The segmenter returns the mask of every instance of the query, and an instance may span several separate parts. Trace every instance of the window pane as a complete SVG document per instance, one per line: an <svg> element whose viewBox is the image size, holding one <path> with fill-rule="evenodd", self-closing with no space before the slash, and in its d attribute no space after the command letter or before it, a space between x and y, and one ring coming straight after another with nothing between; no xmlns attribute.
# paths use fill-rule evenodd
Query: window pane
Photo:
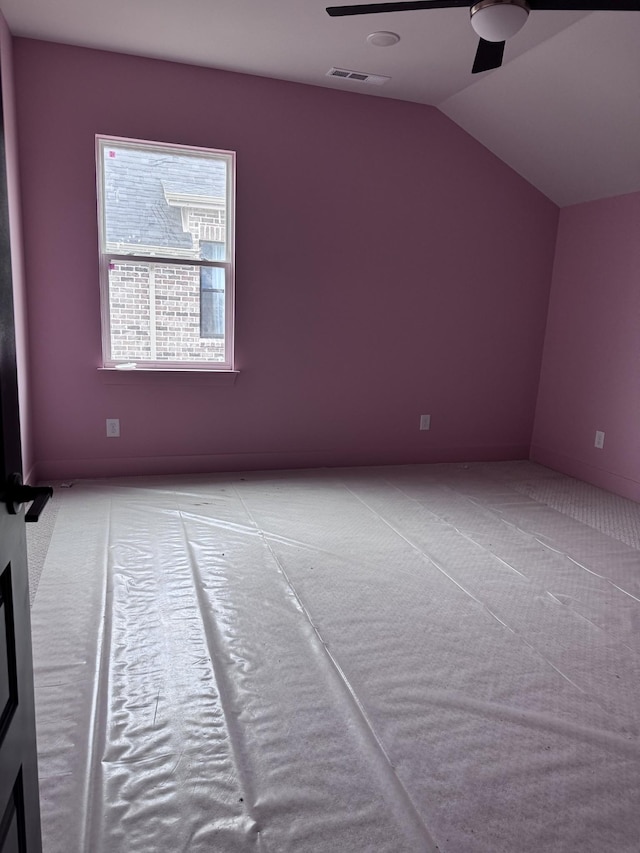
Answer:
<svg viewBox="0 0 640 853"><path fill-rule="evenodd" d="M225 305L225 295L224 290L225 274L223 269L217 268L200 268L201 326L200 337L211 337L224 335L225 327L225 319L224 315Z"/></svg>
<svg viewBox="0 0 640 853"><path fill-rule="evenodd" d="M225 283L225 276L223 268L201 267L200 272L201 300L201 337L208 338L224 335L225 329L225 295L224 291ZM201 241L201 258L209 260L218 260L225 258L225 244L216 242Z"/></svg>
<svg viewBox="0 0 640 853"><path fill-rule="evenodd" d="M203 338L212 338L224 336L224 291L201 289L201 319L200 336Z"/></svg>
<svg viewBox="0 0 640 853"><path fill-rule="evenodd" d="M114 262L109 265L109 296L111 357L112 361L225 362L224 315L224 294L225 274L223 269L216 268L214 281L217 289L207 290L207 299L212 300L208 322L214 324L216 337L201 337L201 268L193 265L174 265L127 262Z"/></svg>
<svg viewBox="0 0 640 853"><path fill-rule="evenodd" d="M221 261L225 260L226 249L223 242L201 241L200 248L200 258L204 260L217 260Z"/></svg>
<svg viewBox="0 0 640 853"><path fill-rule="evenodd" d="M106 142L102 148L105 243L104 250L109 253L151 255L189 259L203 257L200 253L202 242L214 242L222 246L226 255L216 259L226 260L227 226L228 212L226 208L228 160L220 156L179 153L172 151L160 151L153 148L138 148Z"/></svg>

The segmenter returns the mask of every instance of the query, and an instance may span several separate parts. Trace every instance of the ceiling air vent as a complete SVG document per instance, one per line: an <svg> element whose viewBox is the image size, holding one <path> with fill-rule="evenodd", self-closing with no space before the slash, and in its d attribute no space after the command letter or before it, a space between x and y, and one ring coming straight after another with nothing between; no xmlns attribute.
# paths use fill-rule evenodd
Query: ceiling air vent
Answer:
<svg viewBox="0 0 640 853"><path fill-rule="evenodd" d="M388 81L390 77L365 73L333 67L327 72L326 76L352 80L357 82L380 86Z"/></svg>

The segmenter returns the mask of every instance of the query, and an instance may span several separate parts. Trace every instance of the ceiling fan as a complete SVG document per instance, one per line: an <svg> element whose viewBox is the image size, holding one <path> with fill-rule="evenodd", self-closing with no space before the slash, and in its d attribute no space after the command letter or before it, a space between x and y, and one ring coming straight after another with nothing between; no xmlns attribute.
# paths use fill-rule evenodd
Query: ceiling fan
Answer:
<svg viewBox="0 0 640 853"><path fill-rule="evenodd" d="M433 8L470 7L471 25L480 38L472 73L487 71L501 66L506 40L516 34L524 25L531 10L580 11L640 11L640 0L610 3L587 0L496 0L482 0L473 4L465 0L410 0L406 2L389 2L331 7L325 9L330 16L335 17L428 9Z"/></svg>

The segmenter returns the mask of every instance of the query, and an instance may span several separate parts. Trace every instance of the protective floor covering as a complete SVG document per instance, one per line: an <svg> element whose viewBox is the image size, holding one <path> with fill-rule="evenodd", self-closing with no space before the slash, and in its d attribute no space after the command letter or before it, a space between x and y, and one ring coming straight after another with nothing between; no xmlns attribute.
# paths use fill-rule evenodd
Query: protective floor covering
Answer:
<svg viewBox="0 0 640 853"><path fill-rule="evenodd" d="M530 463L442 465L81 482L68 491L61 506L32 613L45 853L247 853L433 853L638 853L640 847L640 551L633 547L640 506L626 501L624 519L611 523L612 496Z"/></svg>

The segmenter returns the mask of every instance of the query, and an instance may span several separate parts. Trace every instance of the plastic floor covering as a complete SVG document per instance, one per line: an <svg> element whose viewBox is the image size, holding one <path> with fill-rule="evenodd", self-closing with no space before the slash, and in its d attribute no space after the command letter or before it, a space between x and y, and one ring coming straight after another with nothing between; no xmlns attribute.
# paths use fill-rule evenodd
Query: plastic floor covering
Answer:
<svg viewBox="0 0 640 853"><path fill-rule="evenodd" d="M45 853L365 853L639 853L640 845L640 506L527 462L486 465L439 465L78 482L64 494L32 611L44 845Z"/></svg>

